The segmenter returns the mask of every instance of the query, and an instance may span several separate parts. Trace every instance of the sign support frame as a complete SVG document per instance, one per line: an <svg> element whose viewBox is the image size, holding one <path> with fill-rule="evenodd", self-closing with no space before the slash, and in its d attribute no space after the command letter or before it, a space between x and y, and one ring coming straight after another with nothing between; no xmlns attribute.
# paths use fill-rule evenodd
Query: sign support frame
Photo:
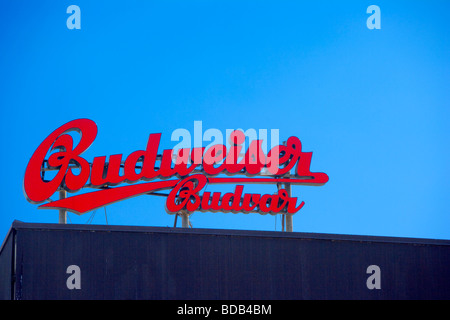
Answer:
<svg viewBox="0 0 450 320"><path fill-rule="evenodd" d="M59 212L59 224L67 224L67 214L66 210L62 209L60 209ZM65 190L60 190L59 193L59 198L60 200L65 199L67 195L67 191Z"/></svg>

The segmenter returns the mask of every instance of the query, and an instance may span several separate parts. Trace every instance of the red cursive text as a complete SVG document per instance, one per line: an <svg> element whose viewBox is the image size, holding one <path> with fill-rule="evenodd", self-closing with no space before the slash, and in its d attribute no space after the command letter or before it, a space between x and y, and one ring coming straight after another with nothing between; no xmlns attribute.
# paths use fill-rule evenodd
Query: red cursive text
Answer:
<svg viewBox="0 0 450 320"><path fill-rule="evenodd" d="M252 141L244 156L239 160L242 150L245 137L242 131L233 132L229 149L224 145L215 145L206 150L205 148L181 149L175 154L170 148L158 153L161 134L150 134L145 149L135 151L125 157L121 154L94 157L92 164L81 156L91 145L97 136L97 125L90 119L77 119L69 122L57 129L44 140L33 154L26 169L24 179L24 191L28 200L33 203L41 203L51 197L56 191L63 189L73 193L83 188L102 188L102 190L82 194L44 204L39 208L64 209L81 214L99 207L134 196L159 190L173 188L167 197L166 210L172 213L182 210L197 211L250 212L254 210L264 213L297 212L303 205L296 206L296 198L288 197L285 190L279 190L276 195L243 194L243 185L236 185L234 193L227 193L222 197L220 193L200 192L207 183L235 184L258 183L290 183L296 185L324 185L328 180L328 176L324 173L310 171L312 152L303 152L300 140L295 137L290 137L285 144L274 147L266 154L262 151L262 140ZM47 169L56 171L56 175L49 181L43 179L42 172L47 157ZM72 136L67 133L77 131L81 137L79 142L75 147ZM243 175L247 177L219 177L222 173L230 176ZM164 181L136 183L140 181L151 181L160 178ZM113 187L125 182L132 184L128 186Z"/></svg>

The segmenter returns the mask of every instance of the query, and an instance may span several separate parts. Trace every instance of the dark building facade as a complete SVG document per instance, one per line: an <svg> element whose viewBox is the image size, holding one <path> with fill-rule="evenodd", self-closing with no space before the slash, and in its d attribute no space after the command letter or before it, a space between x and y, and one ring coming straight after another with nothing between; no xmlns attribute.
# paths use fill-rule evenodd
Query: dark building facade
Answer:
<svg viewBox="0 0 450 320"><path fill-rule="evenodd" d="M450 299L450 241L422 239L253 231L118 226L68 225L24 223L15 221L4 241L0 253L0 299L7 299L196 299L219 300L252 299L290 300L303 299Z"/></svg>

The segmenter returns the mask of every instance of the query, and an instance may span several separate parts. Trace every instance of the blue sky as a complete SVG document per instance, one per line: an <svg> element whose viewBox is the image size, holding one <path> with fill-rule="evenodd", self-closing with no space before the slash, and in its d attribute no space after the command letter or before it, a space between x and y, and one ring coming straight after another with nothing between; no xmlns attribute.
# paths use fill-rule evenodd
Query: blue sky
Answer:
<svg viewBox="0 0 450 320"><path fill-rule="evenodd" d="M272 0L98 1L21 1L1 0L0 8L0 150L3 167L0 189L0 235L4 236L14 219L30 222L57 222L58 211L41 210L26 201L22 189L25 167L36 148L52 131L72 119L87 118L94 120L99 128L97 139L84 156L89 160L96 156L130 152L144 148L150 133L162 133L162 147L171 148L170 134L177 128L193 129L194 121L201 120L204 128L280 129L280 139L296 136L302 141L304 151L313 151L311 171L327 172L331 180L323 187L295 186L292 193L307 204L294 216L294 232L331 233L450 239L449 180L450 26L448 22L449 1L276 1ZM122 225L173 226L174 217L164 212L164 197L141 196L106 207L109 224ZM197 212L191 218L194 227L265 230L280 230L280 219L270 216ZM73 3L81 8L81 30L68 30L66 8ZM366 8L373 3L381 8L381 30L368 30ZM274 193L274 186L250 186L248 192ZM99 209L92 223L105 224L104 211ZM86 223L90 214L78 217L70 213L72 223ZM232 192L232 186L222 186L222 192Z"/></svg>

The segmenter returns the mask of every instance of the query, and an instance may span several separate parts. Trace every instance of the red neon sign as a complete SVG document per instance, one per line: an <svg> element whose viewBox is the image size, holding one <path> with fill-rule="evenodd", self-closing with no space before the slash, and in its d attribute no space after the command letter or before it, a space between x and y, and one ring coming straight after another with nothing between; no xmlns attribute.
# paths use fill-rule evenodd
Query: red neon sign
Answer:
<svg viewBox="0 0 450 320"><path fill-rule="evenodd" d="M93 143L98 131L94 121L87 119L77 119L69 122L58 128L43 141L31 157L24 176L24 192L28 201L37 204L49 200L54 193L62 189L74 193L84 188L102 189L77 195L44 204L38 207L44 209L64 209L78 214L82 214L112 203L156 191L171 189L166 202L166 212L176 213L182 210L191 211L254 212L275 214L280 213L294 214L303 207L304 201L297 205L297 198L288 196L286 190L281 189L274 195L244 194L244 183L266 184L289 183L293 185L324 185L328 180L326 173L310 172L312 152L303 152L300 140L291 136L284 145L275 146L266 155L261 149L262 140L253 140L243 158L239 160L245 138L244 133L240 131L234 131L231 136L232 146L227 150L226 146L217 144L206 150L204 148L180 149L175 156L172 149L163 150L162 154L158 154L161 134L150 134L145 150L134 151L124 159L122 154L109 155L108 162L106 156L95 157L91 164L81 156ZM220 192L201 192L207 184L236 184L234 192L226 193L222 196ZM43 179L42 172L46 160L48 169L56 171L56 175L49 181ZM82 137L75 147L72 136L67 133L73 131L78 132ZM125 182L131 185L116 186ZM245 175L245 177L234 177L238 175ZM225 173L227 177L218 176ZM291 171L295 172L292 178Z"/></svg>

